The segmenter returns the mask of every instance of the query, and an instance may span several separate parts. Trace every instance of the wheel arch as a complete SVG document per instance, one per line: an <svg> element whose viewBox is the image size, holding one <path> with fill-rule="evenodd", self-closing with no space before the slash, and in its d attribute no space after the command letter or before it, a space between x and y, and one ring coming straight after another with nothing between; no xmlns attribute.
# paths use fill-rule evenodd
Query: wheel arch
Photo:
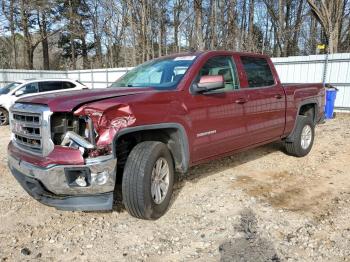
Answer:
<svg viewBox="0 0 350 262"><path fill-rule="evenodd" d="M160 123L162 124L141 125L143 126L130 127L120 130L114 137L112 145L112 149L114 157L118 158L118 153L117 149L119 142L121 142L123 138L133 138L136 140L133 146L142 141L147 141L154 140L164 142L167 146L171 153L174 160L176 172L184 173L188 170L190 161L188 137L184 127L180 124L176 123Z"/></svg>
<svg viewBox="0 0 350 262"><path fill-rule="evenodd" d="M313 117L313 121L315 125L317 123L318 115L318 109L317 111L318 106L318 102L314 100L309 100L311 101L306 101L302 103L299 105L297 117L299 115L304 115L308 116L308 115Z"/></svg>
<svg viewBox="0 0 350 262"><path fill-rule="evenodd" d="M4 107L5 106L0 106L0 110L4 110L7 114L7 124L4 125L6 125L10 122L9 117L10 117L9 110ZM0 125L2 125L1 122Z"/></svg>
<svg viewBox="0 0 350 262"><path fill-rule="evenodd" d="M319 113L317 109L319 105L317 99L308 99L303 101L298 105L297 112L295 117L295 121L294 126L290 134L286 137L286 141L292 141L293 139L293 135L297 126L297 122L299 121L299 118L310 114L311 109L313 112L313 123L315 124L317 123L318 115Z"/></svg>

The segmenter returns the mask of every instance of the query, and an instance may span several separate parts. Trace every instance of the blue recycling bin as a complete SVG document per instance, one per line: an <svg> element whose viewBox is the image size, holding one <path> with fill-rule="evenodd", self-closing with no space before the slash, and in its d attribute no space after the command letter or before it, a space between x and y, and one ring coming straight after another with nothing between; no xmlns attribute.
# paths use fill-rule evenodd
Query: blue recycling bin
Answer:
<svg viewBox="0 0 350 262"><path fill-rule="evenodd" d="M328 88L330 89L326 89L326 97L325 114L325 118L327 119L331 119L333 118L334 110L334 106L336 98L337 90L336 88Z"/></svg>

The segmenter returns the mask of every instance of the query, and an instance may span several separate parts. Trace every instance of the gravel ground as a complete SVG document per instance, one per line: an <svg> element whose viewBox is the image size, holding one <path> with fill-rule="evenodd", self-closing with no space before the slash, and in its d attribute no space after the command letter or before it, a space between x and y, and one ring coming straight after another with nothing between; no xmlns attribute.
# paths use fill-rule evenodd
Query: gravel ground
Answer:
<svg viewBox="0 0 350 262"><path fill-rule="evenodd" d="M101 213L65 212L44 206L29 197L17 183L7 169L6 145L8 141L9 133L8 127L0 127L0 173L0 261L36 260L49 261L178 261L289 261L350 261L350 178L350 115L340 115L335 119L317 127L315 146L306 158L294 158L284 154L281 142L268 145L193 168L177 183L171 207L165 216L156 221L145 221L132 218L119 204L113 212Z"/></svg>

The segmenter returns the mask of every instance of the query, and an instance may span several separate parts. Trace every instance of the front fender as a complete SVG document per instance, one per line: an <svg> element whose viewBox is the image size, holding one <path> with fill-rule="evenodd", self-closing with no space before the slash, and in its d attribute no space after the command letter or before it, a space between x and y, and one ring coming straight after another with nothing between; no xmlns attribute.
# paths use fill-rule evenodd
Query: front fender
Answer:
<svg viewBox="0 0 350 262"><path fill-rule="evenodd" d="M176 133L173 135L173 139L180 144L180 152L172 152L175 158L179 160L180 165L175 168L184 174L188 169L190 164L190 158L189 143L187 134L185 128L181 124L177 123L159 123L161 124L140 125L142 126L127 127L120 130L115 136L113 140L113 144L112 148L114 156L116 157L116 153L117 143L118 139L124 135L129 134L135 132L142 131L171 129L175 129Z"/></svg>

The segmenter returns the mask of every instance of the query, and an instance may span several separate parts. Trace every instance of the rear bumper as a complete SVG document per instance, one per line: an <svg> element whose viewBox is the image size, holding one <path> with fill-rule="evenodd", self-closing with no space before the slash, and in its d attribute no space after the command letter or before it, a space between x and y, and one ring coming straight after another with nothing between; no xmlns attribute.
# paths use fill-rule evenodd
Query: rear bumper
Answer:
<svg viewBox="0 0 350 262"><path fill-rule="evenodd" d="M37 166L17 158L11 154L11 150L8 151L8 165L13 175L21 185L33 198L46 205L56 207L57 209L68 210L90 211L99 210L111 210L113 203L113 194L115 186L116 174L116 168L117 160L111 156L105 156L96 158L86 161L85 165L51 165L45 168ZM89 176L89 182L86 186L80 187L73 183L69 177L70 175L69 170L88 170ZM107 178L102 182L97 178L100 173L108 174Z"/></svg>

